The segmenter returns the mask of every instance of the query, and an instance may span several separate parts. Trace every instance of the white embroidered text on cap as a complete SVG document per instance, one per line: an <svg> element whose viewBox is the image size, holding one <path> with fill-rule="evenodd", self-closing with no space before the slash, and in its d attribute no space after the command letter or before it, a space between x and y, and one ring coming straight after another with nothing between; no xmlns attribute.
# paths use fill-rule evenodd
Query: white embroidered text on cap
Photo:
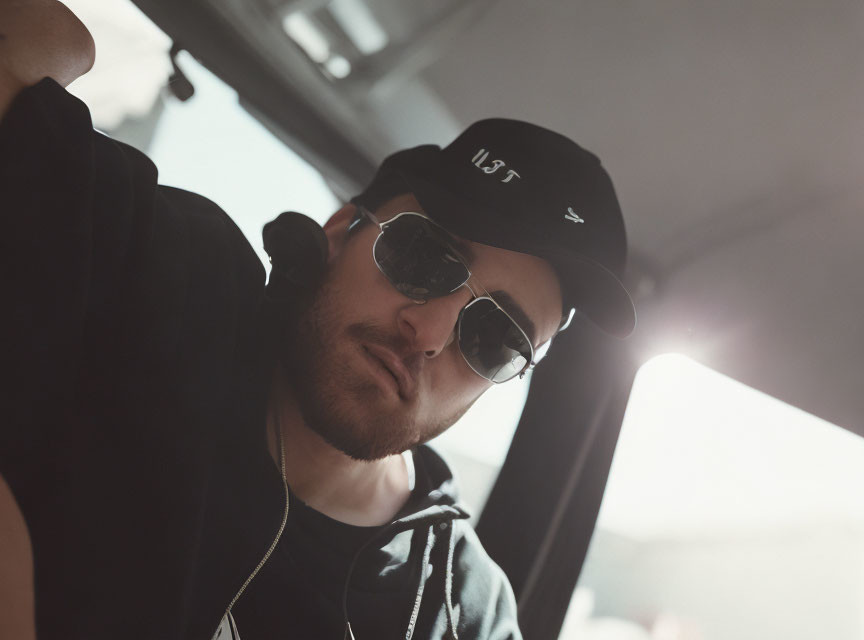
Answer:
<svg viewBox="0 0 864 640"><path fill-rule="evenodd" d="M490 165L484 167L483 164L489 156L489 152L482 148L472 157L472 164L480 169L487 174L494 174L500 169L506 166L505 161L498 159L492 160ZM511 181L514 177L522 178L514 169L507 169L506 175L500 182L507 183Z"/></svg>
<svg viewBox="0 0 864 640"><path fill-rule="evenodd" d="M568 207L568 213L564 215L564 218L575 223L583 223L586 221L579 216L579 215L575 213L571 207Z"/></svg>

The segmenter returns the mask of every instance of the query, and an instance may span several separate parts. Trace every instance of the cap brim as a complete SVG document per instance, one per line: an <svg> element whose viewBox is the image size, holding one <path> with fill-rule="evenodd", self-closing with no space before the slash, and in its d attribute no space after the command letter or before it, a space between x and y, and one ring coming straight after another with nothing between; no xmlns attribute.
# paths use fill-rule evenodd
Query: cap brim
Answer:
<svg viewBox="0 0 864 640"><path fill-rule="evenodd" d="M521 244L510 236L496 232L496 226L488 224L488 219L495 219L492 211L485 224L478 220L477 211L483 208L482 204L472 202L469 198L448 190L411 172L399 171L401 177L427 214L452 233L479 243L537 256L547 260L553 265L561 283L565 306L575 308L606 333L619 338L626 338L634 331L636 323L636 315L633 303L626 289L615 274L592 259L577 254L526 244Z"/></svg>
<svg viewBox="0 0 864 640"><path fill-rule="evenodd" d="M632 334L636 325L636 312L630 295L615 274L589 258L573 254L559 255L552 255L548 252L543 257L552 263L560 277L564 291L565 301L584 314L593 323L605 332L617 338L625 338Z"/></svg>

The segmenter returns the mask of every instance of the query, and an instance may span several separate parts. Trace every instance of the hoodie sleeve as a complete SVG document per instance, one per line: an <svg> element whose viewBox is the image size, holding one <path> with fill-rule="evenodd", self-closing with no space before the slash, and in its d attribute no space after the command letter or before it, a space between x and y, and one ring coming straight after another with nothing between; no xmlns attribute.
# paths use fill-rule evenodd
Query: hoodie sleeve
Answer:
<svg viewBox="0 0 864 640"><path fill-rule="evenodd" d="M3 423L0 427L0 471L42 442L45 428L61 415L47 416L47 407L68 408L92 316L106 309L112 292L120 283L136 238L144 237L150 224L157 171L146 156L94 132L87 107L48 77L17 95L0 125L0 221L3 227L2 240L3 326L0 332L5 370L16 372L3 391Z"/></svg>
<svg viewBox="0 0 864 640"><path fill-rule="evenodd" d="M128 636L173 639L210 637L227 603L258 560L281 515L243 498L252 486L261 500L281 503L281 489L270 498L259 491L273 486L272 469L257 462L267 455L253 420L261 420L268 371L257 362L260 339L258 315L264 292L264 269L245 237L221 209L197 194L158 185L155 166L143 153L94 131L86 106L48 78L19 94L0 123L0 249L2 292L0 345L6 375L0 389L0 469L18 503L32 540L37 623L41 637L86 638Z"/></svg>
<svg viewBox="0 0 864 640"><path fill-rule="evenodd" d="M3 307L0 341L5 371L14 373L0 389L0 470L17 496L21 478L36 482L50 448L59 449L77 428L79 437L99 442L105 428L134 436L127 420L110 420L103 409L119 402L117 390L130 396L122 400L132 416L142 413L154 398L183 398L192 411L212 403L226 383L220 377L237 349L236 336L249 320L240 310L252 307L263 288L263 268L243 235L223 211L207 199L192 193L157 185L157 169L144 153L93 130L88 107L48 77L18 94L0 123L0 206ZM173 436L158 431L166 421L153 419L152 441Z"/></svg>

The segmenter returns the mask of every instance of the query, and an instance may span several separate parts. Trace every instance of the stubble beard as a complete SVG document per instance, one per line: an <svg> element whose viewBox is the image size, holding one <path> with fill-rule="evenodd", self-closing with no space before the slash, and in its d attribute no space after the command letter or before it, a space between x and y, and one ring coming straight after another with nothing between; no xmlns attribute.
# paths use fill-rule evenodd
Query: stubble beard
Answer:
<svg viewBox="0 0 864 640"><path fill-rule="evenodd" d="M301 415L307 426L335 448L356 460L372 461L403 452L440 434L458 420L467 411L468 406L446 416L419 424L407 403L395 404L373 380L353 370L337 351L329 346L334 339L345 348L359 347L362 340L386 345L399 352L399 340L370 322L359 322L340 329L339 315L334 303L339 299L339 291L326 281L315 296L311 304L299 318L296 331L282 360Z"/></svg>

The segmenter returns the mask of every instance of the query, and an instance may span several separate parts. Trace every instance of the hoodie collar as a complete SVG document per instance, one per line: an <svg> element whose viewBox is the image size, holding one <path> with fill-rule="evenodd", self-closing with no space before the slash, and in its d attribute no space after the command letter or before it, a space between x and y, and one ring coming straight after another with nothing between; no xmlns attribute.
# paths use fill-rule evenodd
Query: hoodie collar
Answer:
<svg viewBox="0 0 864 640"><path fill-rule="evenodd" d="M425 476L417 479L417 487L432 488L420 497L412 496L405 508L392 522L384 526L358 549L349 566L342 592L342 608L345 625L344 640L356 640L348 616L348 595L352 577L359 558L368 550L375 547L374 543L403 531L413 530L425 537L425 545L418 577L418 584L409 624L406 633L406 640L411 640L424 593L431 555L435 549L441 549L440 553L446 553L444 589L443 599L452 636L456 639L456 615L452 601L452 570L456 536L454 521L469 518L470 514L458 501L458 497L452 473L442 457L428 445L421 445L414 450L416 472Z"/></svg>

